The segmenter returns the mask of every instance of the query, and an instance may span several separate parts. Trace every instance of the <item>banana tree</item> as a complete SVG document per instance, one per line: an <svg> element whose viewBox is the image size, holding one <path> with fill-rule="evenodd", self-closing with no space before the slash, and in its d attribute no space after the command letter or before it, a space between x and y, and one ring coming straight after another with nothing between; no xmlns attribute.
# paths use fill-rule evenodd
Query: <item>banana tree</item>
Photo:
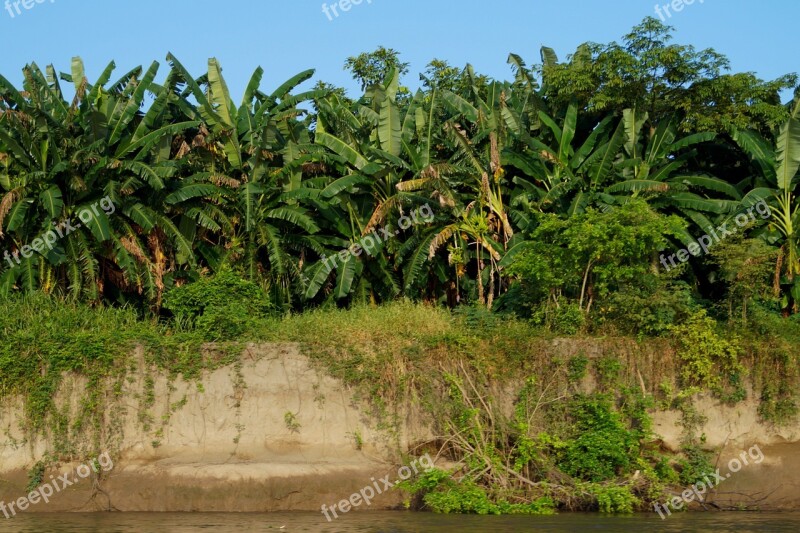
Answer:
<svg viewBox="0 0 800 533"><path fill-rule="evenodd" d="M448 182L449 166L437 160L438 125L436 121L439 109L438 94L435 90L427 96L419 90L406 106L397 102L399 75L392 69L384 82L369 87L362 98L351 105L334 93L316 102L319 110L314 141L329 151L327 165L332 172L321 193L322 197L340 209L339 218L346 222L335 225L335 232L346 240L337 242L336 246L346 248L374 232L390 228L395 231L394 215L398 218L434 199L445 205L454 205L454 194ZM417 247L412 250L394 243L385 243L374 256L367 255L341 262L326 261L327 254L338 250L327 250L317 263L309 265L311 282L306 295L313 298L324 285L334 268L338 271L335 292L337 298L346 298L352 288L363 286L355 273L367 275L370 280L367 284L383 293L396 291L396 283L391 273L394 268L402 268L408 277L403 287L407 290L421 277L423 256ZM404 237L414 239L420 228L402 231ZM433 236L424 239L428 244Z"/></svg>
<svg viewBox="0 0 800 533"><path fill-rule="evenodd" d="M319 231L303 195L303 165L312 159L308 126L297 119L307 113L297 105L321 96L326 91L314 90L293 94L293 90L313 76L314 70L304 71L286 81L269 95L258 90L264 73L260 67L252 74L239 107L233 103L219 63L215 58L209 59L207 75L196 80L171 53L168 58L177 79L186 84L187 90L198 103L186 112L204 123L207 129L193 141L199 170L181 183L165 200L184 219L191 219L201 234L188 235L197 240L197 248L207 263L214 269L226 261L239 261L252 279L262 280L280 305L289 305L300 273L303 255L314 242L308 238Z"/></svg>
<svg viewBox="0 0 800 533"><path fill-rule="evenodd" d="M5 112L0 117L0 152L5 154L0 172L0 186L5 191L0 204L0 233L4 246L18 252L25 249L25 239L50 234L51 229L69 227L70 231L62 231L55 243L7 267L0 277L0 287L4 293L16 287L26 290L60 291L97 300L109 284L122 290L135 289L153 296L158 289L152 262L142 250L149 233L157 225L180 244L176 229L166 217L143 205L159 191L175 169L170 160L169 146L176 135L197 124L190 121L164 123L162 112L166 99L159 97L146 114L140 112L147 91L152 91L158 64L154 62L147 71L138 66L115 82L108 84L116 65L110 63L95 84L88 84L80 58L73 58L71 74L62 74L61 79L74 83L76 95L70 104L65 100L54 68L50 65L44 74L35 64L25 67L25 94L20 93L4 78L0 77L0 99ZM91 216L81 216L104 199L110 210L90 210ZM111 205L115 214L109 218Z"/></svg>
<svg viewBox="0 0 800 533"><path fill-rule="evenodd" d="M539 138L528 136L521 137L522 147L508 150L504 153L504 162L518 170L519 174L513 182L520 187L511 204L515 207L513 218L527 228L526 211L533 209L543 212L555 212L567 216L582 213L590 206L606 209L616 203L615 198L605 190L615 180L618 172L616 165L625 141L625 129L622 120L614 127L615 117L607 117L594 127L586 138L579 146L575 146L578 118L578 107L573 104L568 107L560 124L543 111L538 112L540 119L547 129L547 134Z"/></svg>
<svg viewBox="0 0 800 533"><path fill-rule="evenodd" d="M715 133L705 132L679 137L678 128L680 121L675 117L665 118L653 128L643 128L648 121L648 113L639 113L634 109L626 109L623 114L622 122L625 132L625 142L623 146L623 158L617 165L621 172L619 181L605 188L604 192L615 197L619 204L638 197L644 198L656 209L665 214L676 214L694 224L694 231L684 231L681 238L687 244L694 241L692 233L705 232L726 217L736 213L742 200L742 194L736 186L705 172L692 171L692 163L697 155L695 146L712 141L717 137Z"/></svg>
<svg viewBox="0 0 800 533"><path fill-rule="evenodd" d="M785 311L800 312L800 256L798 252L798 246L800 222L799 211L800 205L797 200L798 174L800 167L800 99L796 99L791 105L791 114L787 122L781 127L774 145L755 132L739 130L733 132L732 136L736 143L750 156L757 172L752 178L752 189L743 200L743 204L750 206L764 200L769 200L773 203L772 219L782 238L782 245L776 272L783 278L776 280L776 286L782 285L787 288L783 302Z"/></svg>
<svg viewBox="0 0 800 533"><path fill-rule="evenodd" d="M456 268L456 279L464 275L463 267L473 255L476 261L477 302L491 308L494 299L502 290L501 259L511 248L514 230L510 221L506 202L509 192L501 154L516 137L527 135L530 129L527 118L532 106L527 97L519 97L520 92L526 93L534 87L532 80L522 81L524 64L517 58L519 68L517 84L494 82L479 87L471 67L467 67L466 74L471 83L472 92L470 100L452 92L444 91L443 100L454 116L445 122L444 128L453 152L449 162L460 178L460 204L452 209L455 221L439 231L429 244L429 258L433 259L446 240L452 238L452 244L449 249L448 263ZM473 253L467 243L470 239L476 248ZM488 294L484 284L488 280Z"/></svg>

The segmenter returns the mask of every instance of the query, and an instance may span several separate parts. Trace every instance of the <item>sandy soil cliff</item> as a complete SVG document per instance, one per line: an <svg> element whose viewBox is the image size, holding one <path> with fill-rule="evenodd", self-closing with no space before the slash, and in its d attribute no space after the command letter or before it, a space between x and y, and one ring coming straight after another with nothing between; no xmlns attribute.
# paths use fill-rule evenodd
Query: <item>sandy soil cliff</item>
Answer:
<svg viewBox="0 0 800 533"><path fill-rule="evenodd" d="M49 504L32 506L31 511L99 510L142 511L241 511L320 510L322 504L333 505L388 474L395 481L403 453L430 436L421 412L406 408L396 428L384 430L365 401L356 401L353 391L313 366L294 344L249 346L240 362L205 374L200 380L188 382L147 368L140 353L138 369L117 383L106 383L104 424L93 438L68 432L27 440L21 424L24 408L21 400L10 400L0 407L0 501L10 502L26 494L29 472L46 452L68 447L57 439L64 438L73 454L84 457L98 449L110 452L115 466L98 480L86 478L52 497ZM759 422L756 401L744 402L732 408L702 398L696 407L708 418L700 429L710 446L722 450L719 459L724 474L728 460L758 444L764 459L750 464L725 481L710 498L727 506L739 504L763 508L797 508L800 503L800 428L776 428ZM66 421L79 417L86 382L73 376L65 378L55 403ZM654 427L668 448L679 448L682 431L679 413L664 411L654 413ZM379 509L400 505L404 495L393 491L377 497L370 508ZM76 468L77 464L60 464L59 473ZM44 481L57 472L46 471Z"/></svg>
<svg viewBox="0 0 800 533"><path fill-rule="evenodd" d="M51 511L113 508L123 511L269 511L295 509L319 510L322 504L337 502L390 473L395 480L401 459L397 451L407 447L407 436L376 430L377 423L356 405L351 390L314 368L294 345L249 346L240 363L205 374L199 382L168 379L164 374L139 372L125 380L119 394L113 394L109 385L101 449L110 452L115 464L97 485L87 478L54 497L48 505L31 509ZM54 449L53 437L27 441L20 423L23 411L22 401L10 401L0 409L0 500L9 502L25 494L29 471L47 450ZM80 379L68 376L60 390L56 404L76 418L80 408L80 394L86 384ZM395 491L377 497L372 505L376 509L399 504L403 497ZM155 402L143 409L141 400L150 388ZM61 465L61 472L77 467L78 463Z"/></svg>

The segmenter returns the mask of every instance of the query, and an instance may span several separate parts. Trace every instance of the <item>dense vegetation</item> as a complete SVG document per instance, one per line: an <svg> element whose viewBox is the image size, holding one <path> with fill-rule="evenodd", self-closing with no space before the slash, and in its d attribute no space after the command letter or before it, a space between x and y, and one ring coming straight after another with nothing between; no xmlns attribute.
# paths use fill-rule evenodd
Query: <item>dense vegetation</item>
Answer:
<svg viewBox="0 0 800 533"><path fill-rule="evenodd" d="M149 363L185 377L236 359L236 344L209 355L200 345L209 341L299 341L334 374L361 388L381 411L409 394L431 409L444 440L437 449L465 466L458 472L435 471L405 487L430 508L447 512L545 512L557 508L629 511L658 498L669 484L690 483L707 467L699 438L688 431L682 455L671 458L654 444L646 411L655 405L683 409L687 429L698 421L686 398L702 390L733 403L747 396L746 375L760 395L762 417L780 423L796 415L797 354L800 285L798 173L800 166L800 98L795 74L765 82L748 73L729 74L727 60L717 52L674 44L667 26L648 18L619 43L583 45L564 62L548 47L535 67L510 54L513 81L500 81L434 59L414 93L402 84L409 67L387 48L348 59L346 65L365 92L357 99L323 82L303 92L314 71L304 71L271 91L261 90L263 71L257 68L238 107L232 100L217 60L209 59L208 72L195 78L171 55L164 83L155 82L160 64L135 68L113 82L114 62L91 84L78 57L68 74L28 64L21 89L0 75L0 295L6 313L0 319L0 395L26 393L31 431L53 423L62 443L102 417L97 389L84 400L85 419L69 423L51 410L61 371L83 372L93 385L125 373L133 344L144 344ZM547 334L627 334L672 349L675 375L633 379L621 358L550 358ZM513 415L483 401L503 379L516 386ZM591 371L599 388L588 395L578 384ZM794 89L795 99L784 105L780 93Z"/></svg>
<svg viewBox="0 0 800 533"><path fill-rule="evenodd" d="M162 374L193 381L207 371L230 365L232 380L241 378L244 342L296 342L321 369L347 383L390 438L401 427L410 403L420 409L436 438L418 443L408 453L418 456L428 451L441 467L404 484L410 504L442 512L495 513L545 513L557 510L598 510L606 512L644 511L711 472L716 450L706 448L700 427L705 417L694 408L692 398L698 392L716 395L721 401L735 403L747 398L752 384L763 420L780 424L797 420L800 373L795 347L800 336L789 337L779 329L761 331L752 338L725 335L709 317L691 318L669 337L638 342L628 338L559 338L525 321L466 306L453 314L445 309L403 301L377 306L320 309L282 318L253 309L251 315L213 313L213 320L191 324L205 306L236 294L247 299L230 304L247 306L255 286L227 274L192 286L173 302L183 320L171 324L140 320L134 309L94 308L78 303L60 302L41 294L15 297L4 303L0 326L0 398L21 393L26 400L24 422L29 435L44 434L50 446L44 463L88 457L114 443L119 408L131 409L140 422L141 440L158 449L168 431L169 418L187 403L178 393L170 397L168 414L156 407L155 383ZM681 450L666 449L652 428L652 408L677 410L684 430ZM69 389L69 402L54 402L63 371L85 376L87 387ZM130 382L144 383L142 393L126 394ZM355 450L366 444L357 431L352 436ZM306 430L287 417L287 428L301 433ZM5 433L11 444L24 445L17 434Z"/></svg>
<svg viewBox="0 0 800 533"><path fill-rule="evenodd" d="M797 84L794 74L766 83L748 74L726 74L727 60L713 51L672 44L668 27L648 18L619 44L582 46L567 62L559 62L552 49L542 49L542 64L531 68L512 53L513 81L502 82L434 60L421 78L423 87L413 94L400 84L407 67L394 51L385 49L349 59L347 65L366 90L357 100L322 82L307 93L294 90L314 74L305 70L269 93L261 90L262 69L255 72L238 107L233 103L217 60L211 59L207 73L195 78L172 55L164 84L154 82L160 66L138 67L112 82L113 62L93 84L86 79L80 59L73 59L71 74L26 65L21 91L0 76L0 247L0 289L5 293L40 290L90 302L135 303L145 309L160 310L166 291L228 266L265 288L275 309L300 309L326 301L386 301L401 295L452 305L467 302L538 316L573 313L578 321L629 308L615 299L671 304L685 292L713 303L734 299L731 309L757 298L774 311L797 312L800 293L796 224L796 176L800 160L800 105L781 105L779 92ZM726 241L712 257L698 254L676 271L657 273L657 255L682 248L762 201L770 205L772 216L754 218L736 242ZM427 206L434 215L421 221L406 216ZM68 99L58 80L74 84L74 97ZM748 267L747 281L737 265Z"/></svg>

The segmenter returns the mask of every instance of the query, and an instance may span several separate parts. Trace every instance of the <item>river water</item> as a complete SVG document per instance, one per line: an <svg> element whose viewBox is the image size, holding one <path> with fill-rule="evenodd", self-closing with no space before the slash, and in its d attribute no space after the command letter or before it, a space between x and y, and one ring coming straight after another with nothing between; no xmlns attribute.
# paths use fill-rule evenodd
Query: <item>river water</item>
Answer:
<svg viewBox="0 0 800 533"><path fill-rule="evenodd" d="M656 514L612 517L595 514L562 514L544 517L496 516L448 516L423 513L391 512L363 512L344 516L329 524L319 513L283 513L261 514L197 513L191 514L165 513L41 514L18 515L14 519L0 521L0 531L14 533L166 533L211 532L215 533L244 532L312 532L349 533L354 532L416 533L439 532L447 533L544 532L680 532L694 533L703 532L800 532L800 513L681 513L662 520Z"/></svg>

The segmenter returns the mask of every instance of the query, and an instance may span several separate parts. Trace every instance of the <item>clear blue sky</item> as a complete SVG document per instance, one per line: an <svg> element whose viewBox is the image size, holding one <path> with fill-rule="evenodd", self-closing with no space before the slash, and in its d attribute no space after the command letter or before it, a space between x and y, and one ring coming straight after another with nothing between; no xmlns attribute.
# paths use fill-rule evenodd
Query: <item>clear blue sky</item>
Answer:
<svg viewBox="0 0 800 533"><path fill-rule="evenodd" d="M262 87L268 91L302 69L317 68L317 78L353 89L354 85L342 68L345 58L381 45L401 50L403 59L411 63L411 72L405 83L415 87L418 74L432 58L446 59L459 67L470 61L479 72L505 80L511 76L506 60L509 51L520 54L530 64L538 62L540 45L552 46L562 59L584 41L607 42L618 39L648 15L655 15L655 0L370 0L364 0L347 11L328 17L323 13L322 0L186 0L44 0L27 11L21 3L18 15L11 2L12 17L0 1L0 73L18 85L21 81L20 68L33 60L42 67L52 62L58 71L68 72L72 55L83 57L90 81L96 78L111 58L117 62L119 76L134 66L157 60L162 64L159 80L168 72L165 56L171 50L196 76L204 73L207 57L216 56L220 61L236 102L255 67L261 65L266 71ZM753 71L765 79L800 70L796 54L800 0L697 0L667 20L676 27L675 40L701 48L712 47L729 57L734 71Z"/></svg>

